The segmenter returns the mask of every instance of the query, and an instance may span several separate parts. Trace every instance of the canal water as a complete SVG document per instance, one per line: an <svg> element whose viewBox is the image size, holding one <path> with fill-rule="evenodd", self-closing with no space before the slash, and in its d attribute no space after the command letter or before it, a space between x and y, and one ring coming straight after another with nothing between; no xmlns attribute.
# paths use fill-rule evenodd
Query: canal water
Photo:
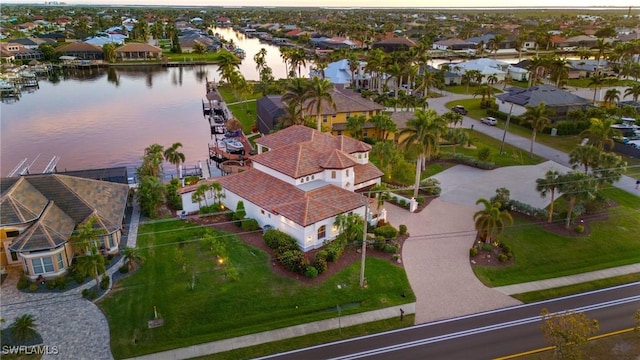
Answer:
<svg viewBox="0 0 640 360"><path fill-rule="evenodd" d="M209 130L208 123L202 114L202 101L205 96L205 81L219 78L216 65L173 68L143 67L74 71L56 81L41 80L39 89L22 95L19 101L0 104L0 175L5 176L24 159L29 163L34 162L34 171L42 170L53 156L60 157L58 171L117 166L127 166L131 172L139 165L145 147L157 143L167 147L176 142L182 142L187 165L192 166L208 157ZM267 49L267 64L272 67L276 78L286 78L286 71L280 55L279 48L239 34L230 29L215 29L227 39L231 39L247 53L239 69L248 80L257 80L258 75L253 57L262 47ZM175 167L165 163L165 173L175 173Z"/></svg>

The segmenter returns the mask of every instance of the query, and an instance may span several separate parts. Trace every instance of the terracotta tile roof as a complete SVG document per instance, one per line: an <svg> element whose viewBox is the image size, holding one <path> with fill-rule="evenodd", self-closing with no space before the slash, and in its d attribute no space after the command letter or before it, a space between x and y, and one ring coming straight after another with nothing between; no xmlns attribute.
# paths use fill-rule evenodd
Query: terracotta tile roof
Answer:
<svg viewBox="0 0 640 360"><path fill-rule="evenodd" d="M336 169L344 169L356 165L355 159L350 154L371 151L371 146L365 143L346 136L335 136L302 126L292 126L278 132L262 137L255 142L268 147L272 150L252 157L252 161L270 168L293 178L298 178L320 172L327 168Z"/></svg>
<svg viewBox="0 0 640 360"><path fill-rule="evenodd" d="M119 47L114 51L119 52L136 52L157 53L161 53L162 49L158 47L144 43L129 43Z"/></svg>
<svg viewBox="0 0 640 360"><path fill-rule="evenodd" d="M57 51L64 52L103 52L102 48L98 46L84 42L73 42L75 43L66 44L56 48Z"/></svg>
<svg viewBox="0 0 640 360"><path fill-rule="evenodd" d="M328 184L307 192L292 185L255 169L250 169L244 172L219 178L218 180L225 189L236 194L266 211L283 216L302 226L307 226L317 222L364 206L363 196L359 194Z"/></svg>
<svg viewBox="0 0 640 360"><path fill-rule="evenodd" d="M377 168L376 166L371 163L365 164L357 164L354 168L354 185L356 185L378 178L382 177L384 173Z"/></svg>

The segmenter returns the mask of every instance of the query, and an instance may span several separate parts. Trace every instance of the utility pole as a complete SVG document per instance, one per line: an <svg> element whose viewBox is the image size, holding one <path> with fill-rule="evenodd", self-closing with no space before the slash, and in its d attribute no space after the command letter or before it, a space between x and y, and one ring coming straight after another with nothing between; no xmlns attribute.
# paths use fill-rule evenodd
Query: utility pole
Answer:
<svg viewBox="0 0 640 360"><path fill-rule="evenodd" d="M361 258L360 281L360 286L362 289L365 285L365 277L364 275L365 271L366 249L367 243L366 245L367 236L368 214L369 208L370 190L368 195L366 196L365 203L364 225L363 226L363 237L361 253L362 253Z"/></svg>
<svg viewBox="0 0 640 360"><path fill-rule="evenodd" d="M506 122L504 130L500 147L499 154L502 155L505 141L510 121L514 104L515 103L511 103L510 109Z"/></svg>

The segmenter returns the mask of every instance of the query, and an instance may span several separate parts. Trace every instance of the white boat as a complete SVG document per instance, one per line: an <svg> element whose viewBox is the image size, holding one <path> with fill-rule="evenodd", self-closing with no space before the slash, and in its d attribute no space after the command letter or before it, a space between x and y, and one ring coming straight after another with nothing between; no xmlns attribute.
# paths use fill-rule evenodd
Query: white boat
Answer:
<svg viewBox="0 0 640 360"><path fill-rule="evenodd" d="M237 151L242 150L244 149L244 145L239 141L235 139L231 138L225 138L221 140L225 145L228 151Z"/></svg>

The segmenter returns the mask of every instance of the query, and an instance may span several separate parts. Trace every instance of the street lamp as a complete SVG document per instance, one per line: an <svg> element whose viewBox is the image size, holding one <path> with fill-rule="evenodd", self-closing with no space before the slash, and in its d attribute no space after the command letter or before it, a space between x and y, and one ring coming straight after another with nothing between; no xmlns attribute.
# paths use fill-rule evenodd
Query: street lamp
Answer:
<svg viewBox="0 0 640 360"><path fill-rule="evenodd" d="M364 277L365 272L366 250L368 217L369 207L369 203L371 191L369 189L369 193L366 197L365 208L364 218L363 231L363 238L361 254L360 284L361 289L365 287L365 275Z"/></svg>
<svg viewBox="0 0 640 360"><path fill-rule="evenodd" d="M515 103L511 103L510 109L508 115L505 126L504 130L500 147L500 155L502 155L506 136L510 121L514 104ZM504 100L502 103L504 104Z"/></svg>

